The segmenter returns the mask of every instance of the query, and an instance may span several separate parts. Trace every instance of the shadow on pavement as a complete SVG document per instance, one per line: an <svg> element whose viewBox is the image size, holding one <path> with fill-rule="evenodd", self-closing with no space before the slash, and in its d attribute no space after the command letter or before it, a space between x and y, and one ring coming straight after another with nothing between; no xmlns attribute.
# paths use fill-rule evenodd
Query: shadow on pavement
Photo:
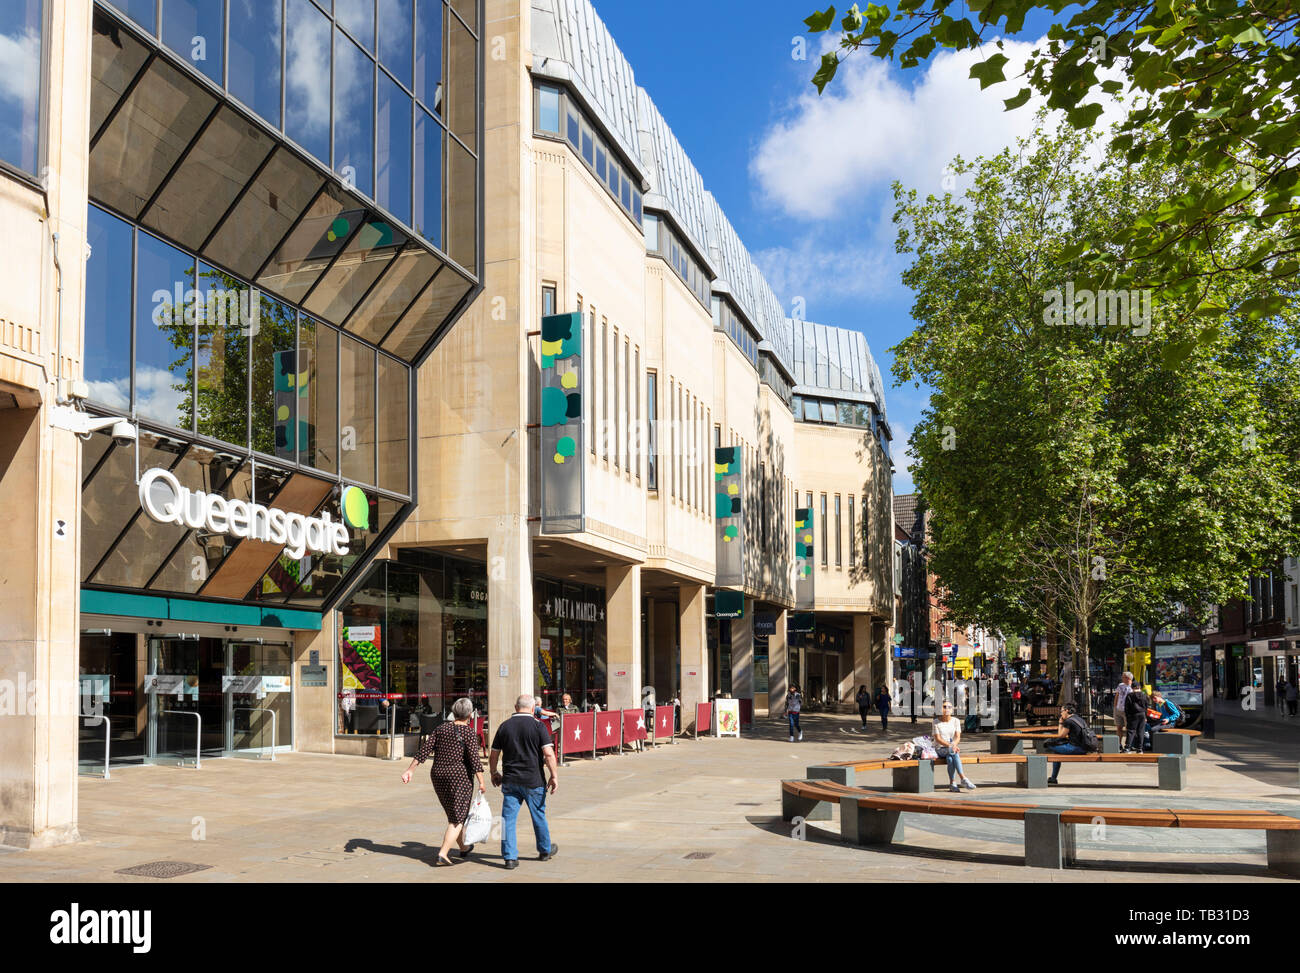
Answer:
<svg viewBox="0 0 1300 973"><path fill-rule="evenodd" d="M378 843L366 838L352 838L345 844L344 849L348 853L361 849L374 853L408 858L422 863L432 868L436 866L438 847L414 841L403 842L400 846ZM492 855L497 861L488 861L477 851L468 859L460 859L453 849L452 865L469 864L489 865L496 868L504 868L504 862L500 860L499 855Z"/></svg>

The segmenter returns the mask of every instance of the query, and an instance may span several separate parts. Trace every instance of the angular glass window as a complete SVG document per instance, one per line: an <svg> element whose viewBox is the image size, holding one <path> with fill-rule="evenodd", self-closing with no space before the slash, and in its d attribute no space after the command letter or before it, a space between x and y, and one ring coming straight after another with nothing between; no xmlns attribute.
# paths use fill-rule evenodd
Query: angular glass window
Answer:
<svg viewBox="0 0 1300 973"><path fill-rule="evenodd" d="M278 296L299 303L324 269L343 246L367 213L356 201L331 183L320 194L263 271L258 283Z"/></svg>
<svg viewBox="0 0 1300 973"><path fill-rule="evenodd" d="M91 196L132 217L137 215L173 167L216 104L214 97L201 89L198 83L159 57L152 63L90 152L89 190Z"/></svg>
<svg viewBox="0 0 1300 973"><path fill-rule="evenodd" d="M443 130L440 124L423 110L417 110L416 115L416 161L414 193L413 226L419 234L436 247L443 248L442 216L443 168Z"/></svg>
<svg viewBox="0 0 1300 973"><path fill-rule="evenodd" d="M374 62L355 44L343 34L336 31L334 54L334 170L342 176L344 182L368 196L373 195L374 160L374 122L373 115L375 72Z"/></svg>
<svg viewBox="0 0 1300 973"><path fill-rule="evenodd" d="M308 0L287 0L286 38L285 131L288 136L327 166L330 162L330 113L331 27L328 18Z"/></svg>
<svg viewBox="0 0 1300 973"><path fill-rule="evenodd" d="M338 468L338 332L305 316L300 316L299 337L298 375L307 374L304 390L299 378L299 462L333 474Z"/></svg>
<svg viewBox="0 0 1300 973"><path fill-rule="evenodd" d="M594 157L594 140L593 133L588 127L584 126L581 135L581 151L584 159L588 165L594 166L595 162Z"/></svg>
<svg viewBox="0 0 1300 973"><path fill-rule="evenodd" d="M156 34L156 11L155 0L110 0L114 5L151 34Z"/></svg>
<svg viewBox="0 0 1300 973"><path fill-rule="evenodd" d="M410 373L407 366L385 355L378 355L379 410L378 423L378 468L376 486L401 494L409 494L410 423L409 406L409 389Z"/></svg>
<svg viewBox="0 0 1300 973"><path fill-rule="evenodd" d="M804 399L804 420L816 422L820 420L820 406L818 400L812 399Z"/></svg>
<svg viewBox="0 0 1300 973"><path fill-rule="evenodd" d="M170 177L153 203L141 218L142 222L192 249L199 249L261 163L274 148L272 139L224 105L195 143L180 168Z"/></svg>
<svg viewBox="0 0 1300 973"><path fill-rule="evenodd" d="M456 15L448 14L447 113L448 128L468 146L477 149L478 81L478 42Z"/></svg>
<svg viewBox="0 0 1300 973"><path fill-rule="evenodd" d="M324 277L313 290L306 302L306 310L333 323L342 323L395 256L407 244L407 236L373 214L365 221Z"/></svg>
<svg viewBox="0 0 1300 973"><path fill-rule="evenodd" d="M91 52L91 97L89 135L93 138L147 57L147 50L118 26L117 22L96 7L94 13ZM38 9L41 3L33 1Z"/></svg>
<svg viewBox="0 0 1300 973"><path fill-rule="evenodd" d="M148 590L159 592L197 593L210 575L215 574L235 547L238 540L228 535L189 530L179 546L166 553L160 566L148 583ZM250 477L247 463L242 458L214 452L198 447L191 447L175 472L184 485L206 492L214 492L231 499L247 500L249 495L246 484Z"/></svg>
<svg viewBox="0 0 1300 973"><path fill-rule="evenodd" d="M301 401L303 386L309 379L305 371L298 368L295 351L297 316L294 308L261 294L259 320L255 323L252 338L251 421L251 447L256 451L293 462L302 430L295 416Z"/></svg>
<svg viewBox="0 0 1300 973"><path fill-rule="evenodd" d="M368 51L374 51L374 0L334 0L334 14L336 22L348 31L357 42Z"/></svg>
<svg viewBox="0 0 1300 973"><path fill-rule="evenodd" d="M442 264L434 256L420 248L409 248L394 259L378 283L344 323L348 331L374 344L379 344Z"/></svg>
<svg viewBox="0 0 1300 973"><path fill-rule="evenodd" d="M824 400L821 404L821 420L826 423L834 424L837 419L836 403Z"/></svg>
<svg viewBox="0 0 1300 973"><path fill-rule="evenodd" d="M595 171L598 179L604 182L606 175L606 168L607 156L605 151L603 145L597 145L596 152Z"/></svg>
<svg viewBox="0 0 1300 973"><path fill-rule="evenodd" d="M378 0L378 42L380 63L407 88L412 87L413 8L413 0Z"/></svg>
<svg viewBox="0 0 1300 973"><path fill-rule="evenodd" d="M376 200L401 221L409 225L411 221L412 177L411 165L412 151L412 99L382 71L379 76L378 112L377 121Z"/></svg>
<svg viewBox="0 0 1300 973"><path fill-rule="evenodd" d="M478 208L478 173L475 159L461 144L448 135L447 180L447 253L471 273L477 274Z"/></svg>
<svg viewBox="0 0 1300 973"><path fill-rule="evenodd" d="M254 276L323 184L325 179L282 146L263 168L252 185L203 249L205 255L247 277Z"/></svg>
<svg viewBox="0 0 1300 973"><path fill-rule="evenodd" d="M642 204L643 206L643 199L640 192L633 192L632 215L639 224L642 220L643 216Z"/></svg>
<svg viewBox="0 0 1300 973"><path fill-rule="evenodd" d="M438 114L442 113L443 26L444 5L440 0L417 0L415 36L415 95L429 111Z"/></svg>
<svg viewBox="0 0 1300 973"><path fill-rule="evenodd" d="M571 144L575 151L579 148L581 125L577 113L571 108L567 109L566 134L567 141Z"/></svg>
<svg viewBox="0 0 1300 973"><path fill-rule="evenodd" d="M547 85L541 85L538 90L538 130L556 135L560 135L561 94L560 89Z"/></svg>
<svg viewBox="0 0 1300 973"><path fill-rule="evenodd" d="M224 0L166 0L163 9L162 42L185 60L194 68L218 84L223 83L224 5Z"/></svg>
<svg viewBox="0 0 1300 973"><path fill-rule="evenodd" d="M196 428L199 433L246 449L248 438L247 418L249 338L259 300L253 288L201 261L198 266L197 336L196 349Z"/></svg>
<svg viewBox="0 0 1300 973"><path fill-rule="evenodd" d="M383 342L383 348L405 361L411 361L429 340L441 330L450 314L470 290L470 283L449 267L444 267L429 286L423 291Z"/></svg>
<svg viewBox="0 0 1300 973"><path fill-rule="evenodd" d="M281 3L262 0L230 0L228 91L278 130L280 125L281 51Z"/></svg>
<svg viewBox="0 0 1300 973"><path fill-rule="evenodd" d="M451 7L460 17L471 30L477 31L478 27L477 20L477 4L476 0L451 0Z"/></svg>
<svg viewBox="0 0 1300 973"><path fill-rule="evenodd" d="M5 83L0 89L0 159L34 176L39 166L40 138L40 104L43 16L43 0L10 0L0 7L0 48L6 51L4 71Z"/></svg>
<svg viewBox="0 0 1300 973"><path fill-rule="evenodd" d="M88 211L88 242L90 255L86 265L84 377L89 386L91 400L123 413L130 411L131 377L132 228L129 224L92 205Z"/></svg>
<svg viewBox="0 0 1300 973"><path fill-rule="evenodd" d="M624 179L621 185L621 202L624 209L630 211L632 207L631 193L632 194L631 182L626 179Z"/></svg>
<svg viewBox="0 0 1300 973"><path fill-rule="evenodd" d="M193 403L193 340L195 321L195 258L141 231L137 236L136 324L134 389L134 408L144 418L189 431L192 427Z"/></svg>
<svg viewBox="0 0 1300 973"><path fill-rule="evenodd" d="M346 479L368 484L375 483L376 426L375 421L375 350L343 334L341 342L340 377L340 440L341 474Z"/></svg>

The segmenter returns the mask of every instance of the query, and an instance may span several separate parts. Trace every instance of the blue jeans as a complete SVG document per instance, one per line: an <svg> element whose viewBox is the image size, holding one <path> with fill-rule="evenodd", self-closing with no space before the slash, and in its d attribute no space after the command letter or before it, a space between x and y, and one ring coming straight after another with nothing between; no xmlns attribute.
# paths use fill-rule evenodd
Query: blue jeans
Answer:
<svg viewBox="0 0 1300 973"><path fill-rule="evenodd" d="M887 732L887 727L889 712L888 710L880 710L879 714L882 726L882 732Z"/></svg>
<svg viewBox="0 0 1300 973"><path fill-rule="evenodd" d="M799 718L800 714L796 712L787 712L790 736L801 733Z"/></svg>
<svg viewBox="0 0 1300 973"><path fill-rule="evenodd" d="M956 776L965 777L960 754L946 748L942 748L942 755L946 761L951 785L955 780Z"/></svg>
<svg viewBox="0 0 1300 973"><path fill-rule="evenodd" d="M1084 754L1086 751L1079 747L1068 742L1057 744L1049 745L1045 748L1051 752L1066 755L1075 755ZM1061 762L1052 762L1053 769L1050 779L1054 781L1058 779L1061 765Z"/></svg>
<svg viewBox="0 0 1300 973"><path fill-rule="evenodd" d="M545 808L546 787L530 788L518 785L504 785L503 790L502 821L502 857L506 860L516 860L518 856L516 837L516 820L521 804L526 804L531 816L539 854L550 854L551 843Z"/></svg>

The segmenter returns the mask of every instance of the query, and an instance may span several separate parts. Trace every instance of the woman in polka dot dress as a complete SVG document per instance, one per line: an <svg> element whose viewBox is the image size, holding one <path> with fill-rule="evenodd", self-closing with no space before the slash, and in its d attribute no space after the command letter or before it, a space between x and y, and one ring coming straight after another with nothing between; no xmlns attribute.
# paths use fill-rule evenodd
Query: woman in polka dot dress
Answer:
<svg viewBox="0 0 1300 973"><path fill-rule="evenodd" d="M479 793L486 793L477 737L469 723L473 712L473 703L467 698L461 698L452 705L452 721L443 724L425 738L411 764L402 776L403 784L410 781L414 767L434 755L431 778L435 792L448 818L448 823L436 862L437 866L452 865L448 856L453 840L458 845L462 859L467 857L474 846L466 846L462 839L464 825L468 818L473 796L472 775L477 777Z"/></svg>

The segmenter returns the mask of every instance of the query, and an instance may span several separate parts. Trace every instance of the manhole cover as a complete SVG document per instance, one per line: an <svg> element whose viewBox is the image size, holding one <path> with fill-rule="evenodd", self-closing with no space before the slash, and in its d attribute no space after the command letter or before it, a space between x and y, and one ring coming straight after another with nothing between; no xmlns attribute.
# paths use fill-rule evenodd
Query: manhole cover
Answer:
<svg viewBox="0 0 1300 973"><path fill-rule="evenodd" d="M710 852L700 852L696 851L688 854L683 857L687 860L699 860L711 858L714 853Z"/></svg>
<svg viewBox="0 0 1300 973"><path fill-rule="evenodd" d="M761 802L737 802L736 806L761 806Z"/></svg>
<svg viewBox="0 0 1300 973"><path fill-rule="evenodd" d="M210 865L170 861L158 861L116 870L118 874L167 879L173 878L211 868Z"/></svg>

